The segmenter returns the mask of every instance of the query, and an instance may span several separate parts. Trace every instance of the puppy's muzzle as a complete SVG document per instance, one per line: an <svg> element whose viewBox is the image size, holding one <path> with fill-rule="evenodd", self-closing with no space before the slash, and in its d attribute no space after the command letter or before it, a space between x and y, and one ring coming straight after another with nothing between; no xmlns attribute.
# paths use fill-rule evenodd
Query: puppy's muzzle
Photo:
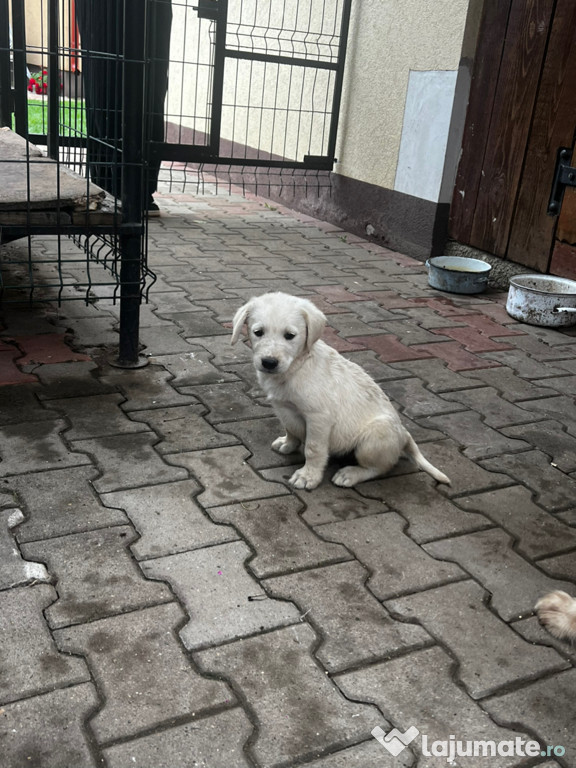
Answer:
<svg viewBox="0 0 576 768"><path fill-rule="evenodd" d="M277 358L271 357L262 357L261 360L261 365L263 370L269 372L274 372L277 370L279 362Z"/></svg>

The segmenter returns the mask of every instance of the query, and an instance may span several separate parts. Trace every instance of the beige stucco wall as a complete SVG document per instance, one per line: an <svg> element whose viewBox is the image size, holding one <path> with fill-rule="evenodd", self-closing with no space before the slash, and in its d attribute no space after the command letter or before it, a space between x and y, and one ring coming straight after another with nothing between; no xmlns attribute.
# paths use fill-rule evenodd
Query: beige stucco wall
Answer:
<svg viewBox="0 0 576 768"><path fill-rule="evenodd" d="M47 11L48 5L46 0L25 0L25 12L27 61L33 71L37 68L46 67L47 63L48 40ZM60 0L59 23L59 48L68 48L70 44L70 0ZM70 70L70 59L69 55L62 55L59 66L61 70Z"/></svg>
<svg viewBox="0 0 576 768"><path fill-rule="evenodd" d="M339 136L337 172L366 182L393 189L395 179L404 119L407 90L411 71L458 71L460 61L469 0L357 0L353 5L347 66Z"/></svg>
<svg viewBox="0 0 576 768"><path fill-rule="evenodd" d="M466 104L466 85L457 87L458 72L469 34L471 7L479 20L479 0L353 0L348 52L337 148L336 173L389 189L395 189L439 201L452 107L457 92ZM310 117L311 106L321 111L325 106L325 72L314 72L268 64L227 61L221 136L229 141L300 161L305 153L322 154L322 139L327 136L328 121ZM200 26L190 4L186 11L181 5L174 8L168 112L172 121L199 131L206 130L208 111L205 95L209 90L211 46L210 21L203 20ZM246 36L228 35L229 48L249 39L250 26L260 34L265 26L297 29L299 17L328 40L333 23L320 0L283 0L271 6L270 0L229 0L230 22L234 22L241 6ZM407 137L413 143L421 138L420 154L434 163L432 191L413 189L417 171L407 169L413 180L406 180ZM273 30L260 44L268 52L285 54L291 49L298 55L297 37L288 32L278 44ZM297 93L301 96L303 111L282 110ZM419 133L418 94L428 99L421 112L426 116ZM442 99L430 95L429 81ZM418 73L429 73L432 79L418 78ZM458 144L458 132L452 132L453 143Z"/></svg>

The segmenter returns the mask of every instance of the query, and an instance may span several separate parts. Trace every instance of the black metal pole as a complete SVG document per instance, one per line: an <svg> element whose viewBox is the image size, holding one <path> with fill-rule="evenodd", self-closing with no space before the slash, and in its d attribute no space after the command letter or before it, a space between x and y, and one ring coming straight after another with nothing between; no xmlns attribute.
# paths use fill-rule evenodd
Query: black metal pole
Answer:
<svg viewBox="0 0 576 768"><path fill-rule="evenodd" d="M148 0L124 0L124 41L123 60L120 64L123 68L123 82L121 128L121 176L122 226L129 227L140 225L141 229L136 228L136 233L120 234L120 338L117 365L124 367L138 367L146 362L139 360L139 317L141 298L144 193L144 179L145 101L147 73L145 51L145 41Z"/></svg>
<svg viewBox="0 0 576 768"><path fill-rule="evenodd" d="M214 49L214 65L212 79L212 104L210 130L210 151L213 156L217 156L220 151L220 141L222 114L222 106L224 79L225 55L227 28L228 0L218 0L216 6L217 10Z"/></svg>
<svg viewBox="0 0 576 768"><path fill-rule="evenodd" d="M0 0L0 127L6 126L11 127L12 103L10 64L10 38L9 31L10 27L9 16L9 5L8 0Z"/></svg>
<svg viewBox="0 0 576 768"><path fill-rule="evenodd" d="M351 12L351 4L352 0L344 0L343 4L340 28L340 34L338 56L338 66L335 79L334 88L334 94L332 106L332 113L328 143L328 157L334 160L335 156L338 125L342 91L347 46Z"/></svg>
<svg viewBox="0 0 576 768"><path fill-rule="evenodd" d="M58 26L59 0L49 0L48 9L48 64L47 127L47 148L48 154L52 159L59 160L59 95L60 85L58 51Z"/></svg>
<svg viewBox="0 0 576 768"><path fill-rule="evenodd" d="M28 129L27 89L26 44L25 13L24 0L12 0L13 57L14 67L14 93L15 131L27 139Z"/></svg>

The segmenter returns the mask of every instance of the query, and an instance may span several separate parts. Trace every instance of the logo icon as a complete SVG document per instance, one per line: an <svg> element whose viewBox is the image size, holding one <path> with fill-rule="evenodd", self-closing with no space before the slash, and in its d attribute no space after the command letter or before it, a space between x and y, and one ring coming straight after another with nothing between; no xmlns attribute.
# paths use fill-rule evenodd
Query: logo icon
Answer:
<svg viewBox="0 0 576 768"><path fill-rule="evenodd" d="M403 733L396 728L392 729L388 734L379 726L376 726L371 732L375 739L395 757L406 748L405 747L413 741L420 733L416 727L412 726Z"/></svg>

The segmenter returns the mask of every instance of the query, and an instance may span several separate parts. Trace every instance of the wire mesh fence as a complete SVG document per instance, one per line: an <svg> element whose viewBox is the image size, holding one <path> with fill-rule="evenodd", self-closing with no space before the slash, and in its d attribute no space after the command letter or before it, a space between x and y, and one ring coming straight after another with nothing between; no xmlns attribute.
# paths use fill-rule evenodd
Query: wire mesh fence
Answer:
<svg viewBox="0 0 576 768"><path fill-rule="evenodd" d="M137 308L155 280L147 259L147 215L156 208L153 195L160 180L170 191L237 190L267 195L300 189L306 194L320 194L330 188L330 173L335 162L336 136L351 0L135 0L0 0L0 243L0 300L63 301L79 298L93 302L99 295L128 307L123 325L137 328ZM54 246L46 249L38 237L54 236ZM79 248L63 247L69 237Z"/></svg>

